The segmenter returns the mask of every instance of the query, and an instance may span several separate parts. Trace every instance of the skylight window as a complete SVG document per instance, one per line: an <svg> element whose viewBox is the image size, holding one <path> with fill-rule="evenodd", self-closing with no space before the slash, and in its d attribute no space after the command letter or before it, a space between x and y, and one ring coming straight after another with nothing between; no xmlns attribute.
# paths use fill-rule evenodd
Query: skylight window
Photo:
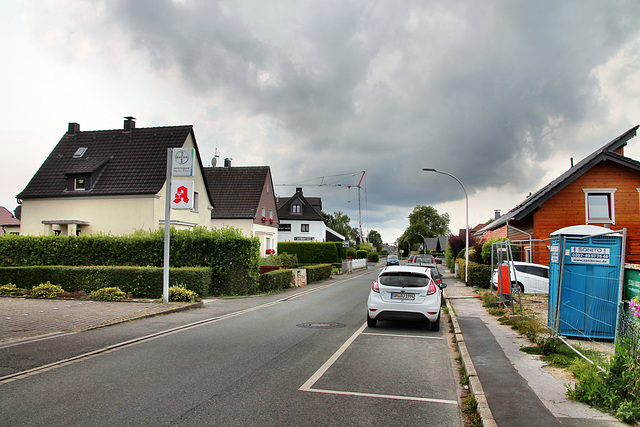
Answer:
<svg viewBox="0 0 640 427"><path fill-rule="evenodd" d="M87 150L87 147L79 147L76 151L73 156L73 158L80 158L84 155Z"/></svg>

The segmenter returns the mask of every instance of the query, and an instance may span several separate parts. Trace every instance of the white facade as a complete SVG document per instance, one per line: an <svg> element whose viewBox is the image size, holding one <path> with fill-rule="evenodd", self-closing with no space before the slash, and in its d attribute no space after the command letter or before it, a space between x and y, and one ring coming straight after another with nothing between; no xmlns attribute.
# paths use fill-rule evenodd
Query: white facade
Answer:
<svg viewBox="0 0 640 427"><path fill-rule="evenodd" d="M326 224L322 221L300 220L281 220L277 238L279 242L325 242L326 238ZM290 231L287 231L288 225L290 225ZM303 231L301 230L308 228L308 231Z"/></svg>

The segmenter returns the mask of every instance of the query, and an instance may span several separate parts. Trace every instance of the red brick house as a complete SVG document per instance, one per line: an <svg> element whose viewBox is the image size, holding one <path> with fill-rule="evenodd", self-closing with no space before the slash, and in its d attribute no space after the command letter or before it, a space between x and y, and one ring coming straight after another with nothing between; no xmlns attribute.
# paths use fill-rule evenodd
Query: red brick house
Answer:
<svg viewBox="0 0 640 427"><path fill-rule="evenodd" d="M635 126L599 149L572 167L549 184L531 195L507 213L490 223L480 230L483 240L494 238L507 237L511 240L542 240L550 238L550 233L568 226L587 224L601 226L617 230L627 228L626 263L640 263L640 162L624 156L624 148L629 140L635 136L639 126ZM549 252L544 242L531 245L524 243L523 260L549 265Z"/></svg>

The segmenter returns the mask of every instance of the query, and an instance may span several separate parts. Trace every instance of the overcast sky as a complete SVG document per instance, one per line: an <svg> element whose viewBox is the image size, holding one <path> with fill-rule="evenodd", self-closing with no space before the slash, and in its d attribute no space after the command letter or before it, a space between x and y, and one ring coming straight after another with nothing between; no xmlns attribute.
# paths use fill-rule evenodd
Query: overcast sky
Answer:
<svg viewBox="0 0 640 427"><path fill-rule="evenodd" d="M13 211L18 195L72 123L79 122L82 130L120 129L124 116L135 116L137 127L192 124L203 160L208 165L217 148L221 158L230 157L235 166L270 165L278 196L290 196L301 183L307 196L322 196L325 212L345 211L358 226L358 183L362 171L361 211L365 230L378 229L385 242L393 243L408 225L408 215L416 205L430 205L449 215L454 233L465 224L464 192L451 177L421 171L428 166L451 173L462 181L469 195L469 222L472 227L493 217L496 208L504 213L569 168L571 156L576 162L640 122L640 1L515 1L416 1L190 0L9 1L0 4L0 44L4 58L0 71L1 98L0 107L0 205ZM639 137L631 140L625 154L640 160Z"/></svg>

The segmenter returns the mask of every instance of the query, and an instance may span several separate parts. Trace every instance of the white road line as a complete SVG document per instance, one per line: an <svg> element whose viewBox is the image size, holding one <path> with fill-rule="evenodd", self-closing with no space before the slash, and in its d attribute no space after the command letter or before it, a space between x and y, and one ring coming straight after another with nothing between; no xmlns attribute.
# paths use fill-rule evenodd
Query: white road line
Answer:
<svg viewBox="0 0 640 427"><path fill-rule="evenodd" d="M373 333L367 332L363 332L362 335L378 336L389 337L413 338L420 339L443 340L444 340L444 337L421 336L417 335L409 335L393 334Z"/></svg>
<svg viewBox="0 0 640 427"><path fill-rule="evenodd" d="M337 360L340 357L362 332L367 326L365 322L327 361L301 386L299 390L304 391L314 391L311 388Z"/></svg>
<svg viewBox="0 0 640 427"><path fill-rule="evenodd" d="M403 400L408 401L415 401L447 404L454 405L458 405L458 401L440 399L428 398L411 396L407 396L389 395L368 393L356 392L352 392L332 390L312 389L303 390L303 391L327 394L344 395L356 396L363 397L369 397L387 399Z"/></svg>

